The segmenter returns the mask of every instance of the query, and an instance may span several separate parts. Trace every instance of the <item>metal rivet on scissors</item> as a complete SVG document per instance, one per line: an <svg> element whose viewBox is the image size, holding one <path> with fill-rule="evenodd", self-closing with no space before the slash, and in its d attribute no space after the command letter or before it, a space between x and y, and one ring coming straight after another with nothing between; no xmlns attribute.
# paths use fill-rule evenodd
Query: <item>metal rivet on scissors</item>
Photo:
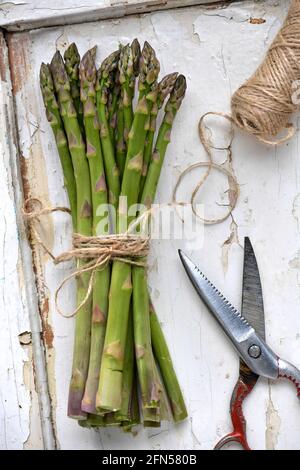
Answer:
<svg viewBox="0 0 300 470"><path fill-rule="evenodd" d="M231 397L230 410L233 427L233 432L227 435L216 444L215 449L220 449L229 442L237 442L246 450L250 450L246 435L246 423L242 409L243 402L252 390L260 376L270 379L286 378L296 385L298 398L300 398L300 371L293 365L277 356L265 342L265 328L263 298L260 278L256 258L249 238L245 238L242 306L241 313L230 304L226 299L204 275L188 256L179 249L179 255L188 276L200 297L222 327L224 331L231 340L240 357L240 368L239 377Z"/></svg>

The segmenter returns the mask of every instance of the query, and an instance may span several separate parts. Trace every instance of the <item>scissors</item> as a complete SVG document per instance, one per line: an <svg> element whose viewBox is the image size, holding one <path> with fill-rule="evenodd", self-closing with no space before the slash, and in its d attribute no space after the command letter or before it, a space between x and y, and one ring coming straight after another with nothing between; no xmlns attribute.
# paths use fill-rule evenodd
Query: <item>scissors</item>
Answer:
<svg viewBox="0 0 300 470"><path fill-rule="evenodd" d="M293 365L277 356L265 342L265 328L263 298L259 272L254 250L248 237L246 236L244 246L244 259L242 305L241 312L234 308L200 270L186 254L179 250L179 255L186 272L198 294L211 312L233 344L239 355L240 359L239 377L233 391L230 404L230 413L233 427L233 431L220 440L214 448L219 450L226 444L230 442L238 442L244 450L251 450L247 441L245 420L242 407L245 399L253 389L260 376L270 379L286 378L295 384L297 391L297 395L300 400L300 371Z"/></svg>

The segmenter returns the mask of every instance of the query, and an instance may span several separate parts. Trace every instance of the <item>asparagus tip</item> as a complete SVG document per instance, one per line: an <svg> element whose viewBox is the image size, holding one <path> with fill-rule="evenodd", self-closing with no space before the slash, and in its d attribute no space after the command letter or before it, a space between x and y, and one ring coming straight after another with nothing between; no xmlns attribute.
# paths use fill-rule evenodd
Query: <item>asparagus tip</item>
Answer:
<svg viewBox="0 0 300 470"><path fill-rule="evenodd" d="M89 50L84 54L84 55L81 60L79 68L79 74L80 80L83 85L83 87L86 82L91 83L95 83L96 79L96 74L95 57L94 48Z"/></svg>
<svg viewBox="0 0 300 470"><path fill-rule="evenodd" d="M43 61L40 67L40 81L41 85L46 84L48 83L49 79L49 78L53 78L51 76L51 72L48 64L45 64Z"/></svg>
<svg viewBox="0 0 300 470"><path fill-rule="evenodd" d="M103 75L106 77L111 73L117 68L121 52L121 50L119 49L113 52L108 56L104 60L101 65L100 68L101 75Z"/></svg>
<svg viewBox="0 0 300 470"><path fill-rule="evenodd" d="M61 85L69 87L69 79L65 66L61 53L57 50L54 55L52 59L50 64L50 68L55 86L57 90L61 87Z"/></svg>
<svg viewBox="0 0 300 470"><path fill-rule="evenodd" d="M95 46L94 46L89 50L92 57L94 61L96 60L97 46L96 44Z"/></svg>
<svg viewBox="0 0 300 470"><path fill-rule="evenodd" d="M149 85L153 84L157 78L160 70L160 65L154 50L150 44L146 40L141 53L140 62L140 72L139 76L141 83L146 83Z"/></svg>
<svg viewBox="0 0 300 470"><path fill-rule="evenodd" d="M159 106L161 106L166 98L172 91L175 85L176 80L178 76L178 72L174 72L167 75L159 82L158 87L158 102Z"/></svg>
<svg viewBox="0 0 300 470"><path fill-rule="evenodd" d="M136 77L139 75L139 68L141 52L140 44L137 38L136 38L132 41L131 48L133 61L133 72Z"/></svg>
<svg viewBox="0 0 300 470"><path fill-rule="evenodd" d="M80 57L77 46L76 46L75 42L74 42L69 45L64 54L64 57L65 61L76 62L76 61L79 62L80 58Z"/></svg>
<svg viewBox="0 0 300 470"><path fill-rule="evenodd" d="M179 101L181 102L185 95L186 90L187 86L186 79L184 75L179 75L176 80L172 91L171 94L174 98L177 101L181 100Z"/></svg>

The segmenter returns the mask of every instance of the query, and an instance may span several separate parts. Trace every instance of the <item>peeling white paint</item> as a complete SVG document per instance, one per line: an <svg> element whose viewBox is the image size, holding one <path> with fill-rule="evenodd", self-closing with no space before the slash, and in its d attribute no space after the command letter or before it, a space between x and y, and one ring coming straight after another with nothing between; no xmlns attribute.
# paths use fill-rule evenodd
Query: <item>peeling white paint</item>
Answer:
<svg viewBox="0 0 300 470"><path fill-rule="evenodd" d="M94 21L102 19L122 17L127 15L186 6L205 4L212 4L221 0L96 0L51 0L51 6L48 0L33 0L35 1L25 2L18 1L4 2L0 7L0 26L11 31L15 31L26 30L48 26L69 24L76 23L81 23L85 21Z"/></svg>
<svg viewBox="0 0 300 470"><path fill-rule="evenodd" d="M16 124L13 106L12 88L8 60L8 50L2 34L0 35L1 45L1 82L0 86L1 114L1 165L3 165L1 190L1 215L5 221L1 243L2 255L1 260L3 273L0 293L3 305L1 311L6 314L1 316L1 320L9 326L0 330L4 337L0 344L6 352L7 360L0 363L3 368L7 367L11 373L4 375L1 370L2 383L0 389L3 396L9 395L9 400L3 399L3 419L4 429L0 436L0 446L11 448L25 448L28 443L35 448L54 448L52 426L49 426L50 410L44 359L44 354L41 342L41 332L32 264L31 252L28 244L22 212L23 198L21 186L20 166L17 160L19 153L16 147ZM30 332L31 344L27 349L20 341L20 337L25 331ZM6 403L15 404L16 410L13 415L11 409L6 413ZM15 390L10 382L12 376L15 381ZM15 419L23 422L16 426ZM17 429L6 428L7 424Z"/></svg>
<svg viewBox="0 0 300 470"><path fill-rule="evenodd" d="M275 407L271 395L271 388L269 391L269 398L268 405L266 413L266 450L276 450L278 441L279 434L280 430L281 420L279 416L278 411Z"/></svg>
<svg viewBox="0 0 300 470"><path fill-rule="evenodd" d="M29 168L31 190L54 205L66 205L67 201L54 140L45 117L38 82L38 72L41 61L50 61L57 43L61 49L74 40L78 43L81 53L95 43L99 44L98 61L118 46L119 41L127 41L136 36L153 44L161 61L162 73L178 70L187 76L188 92L177 119L158 190L158 202L169 202L177 174L190 163L207 158L198 141L197 124L200 116L207 111L229 111L231 94L257 67L285 15L289 1L277 2L267 0L257 3L247 1L209 11L203 6L93 23L53 28L16 35L20 43L24 43L30 67L16 98L18 122L27 126L20 143L22 149L31 162ZM49 259L41 258L43 291L49 296L49 316L53 325L55 357L48 372L55 366L55 376L50 377L51 392L56 401L54 416L58 441L61 448L96 449L152 448L171 449L210 449L223 433L230 431L229 400L238 372L238 357L188 283L177 257L177 247L185 248L185 243L158 241L152 244L150 264L156 267L150 271L150 284L155 296L155 304L166 335L190 413L190 419L178 426L170 426L158 431L141 430L136 437L113 430L97 432L83 429L66 417L66 409L72 350L73 321L63 319L56 314L53 300L55 289L72 268L71 264L55 267ZM299 343L294 334L300 330L298 268L288 265L299 249L299 187L297 177L300 167L297 137L277 150L260 145L251 138L236 132L233 147L233 166L240 185L241 195L234 213L234 228L230 219L220 226L205 227L203 244L192 255L206 273L236 306L240 306L243 252L239 245L245 235L250 236L255 248L261 273L265 302L267 339L276 352L299 366ZM300 411L293 388L283 382L271 386L273 407L271 411L267 383L262 379L245 404L249 441L252 448L263 449L272 444L279 449L299 449ZM54 253L58 253L69 247L71 242L71 223L66 215L56 214L53 218ZM200 201L205 201L211 187L216 201L224 191L224 180L214 174L199 195ZM234 243L230 245L225 273L222 264L222 246L230 233L234 233ZM74 287L65 290L62 307L71 312L74 301ZM46 183L37 180L34 166L40 163ZM29 110L33 123L40 123L33 137L27 119ZM191 184L189 180L182 190L187 200ZM250 18L263 18L265 23L252 23Z"/></svg>
<svg viewBox="0 0 300 470"><path fill-rule="evenodd" d="M32 429L36 431L37 440L41 439L39 412L37 407L33 403L31 399L35 394L33 379L30 384L25 382L24 375L26 369L28 375L33 376L33 366L29 349L25 349L20 343L19 336L23 331L30 331L27 300L24 291L24 280L21 259L22 242L19 237L24 237L24 233L20 233L17 225L16 210L16 193L20 191L19 180L15 179L14 165L11 159L16 157L16 151L14 147L11 114L11 93L6 48L2 34L0 38L1 48L1 61L2 67L0 85L0 180L0 198L1 202L0 213L0 245L1 249L0 264L0 362L0 449L22 449L28 439ZM30 416L33 409L37 419L34 423ZM41 447L35 440L34 444L37 448Z"/></svg>

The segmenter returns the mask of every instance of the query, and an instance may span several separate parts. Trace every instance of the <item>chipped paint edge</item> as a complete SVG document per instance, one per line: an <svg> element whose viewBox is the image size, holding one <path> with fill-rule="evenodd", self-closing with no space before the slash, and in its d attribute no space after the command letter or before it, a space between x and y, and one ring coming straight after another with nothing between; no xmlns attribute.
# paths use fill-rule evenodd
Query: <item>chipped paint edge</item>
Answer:
<svg viewBox="0 0 300 470"><path fill-rule="evenodd" d="M0 27L8 31L23 31L46 27L95 21L106 19L122 18L129 15L149 13L155 11L200 5L209 6L213 4L217 6L224 4L229 4L238 0L128 0L111 0L108 5L96 6L88 6L77 11L72 8L61 10L57 9L46 15L44 9L40 9L40 15L33 19L32 16L32 8L39 12L39 6L34 7L30 4L24 4L24 7L19 9L19 13L12 18L6 15L0 18Z"/></svg>
<svg viewBox="0 0 300 470"><path fill-rule="evenodd" d="M1 54L1 80L6 83L5 104L5 110L1 111L6 113L6 128L2 131L10 137L6 141L9 142L6 149L10 166L11 179L14 183L12 189L15 204L16 218L19 234L19 248L20 252L19 263L19 271L25 281L22 296L22 302L28 315L31 332L35 380L39 403L39 408L44 449L47 450L52 450L56 448L55 436L51 416L51 408L47 377L46 371L44 347L41 338L41 327L37 297L37 293L33 269L32 254L27 238L26 231L22 215L23 196L21 172L18 163L18 141L16 133L16 123L14 103L12 92L12 85L10 71L8 49L2 32L0 32Z"/></svg>

